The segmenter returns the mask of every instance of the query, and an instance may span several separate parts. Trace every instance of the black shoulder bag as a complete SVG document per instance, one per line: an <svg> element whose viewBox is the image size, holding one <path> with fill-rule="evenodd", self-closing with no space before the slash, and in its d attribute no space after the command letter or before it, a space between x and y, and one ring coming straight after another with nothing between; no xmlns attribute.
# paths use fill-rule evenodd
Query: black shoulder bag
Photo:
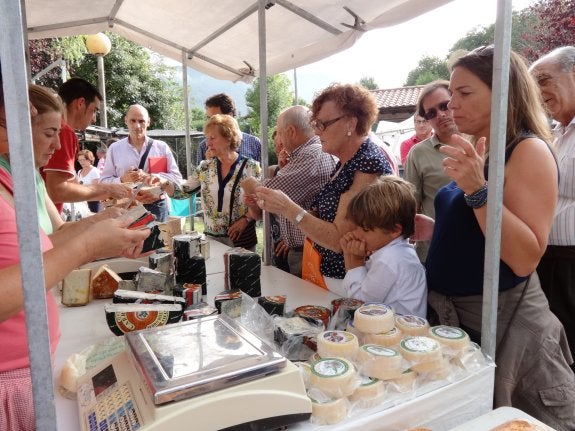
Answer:
<svg viewBox="0 0 575 431"><path fill-rule="evenodd" d="M242 247L248 249L254 247L257 243L257 238L255 226L255 222L252 220L242 232L239 238L233 241L234 247ZM248 160L249 159L245 158L242 163L234 182L231 192L229 212L229 227L232 223L232 216L233 206L235 198L235 191L237 187L242 176L243 170Z"/></svg>
<svg viewBox="0 0 575 431"><path fill-rule="evenodd" d="M138 168L138 169L143 170L144 166L146 161L151 147L153 143L153 141L154 140L150 139L147 145L146 149L141 158L140 161Z"/></svg>

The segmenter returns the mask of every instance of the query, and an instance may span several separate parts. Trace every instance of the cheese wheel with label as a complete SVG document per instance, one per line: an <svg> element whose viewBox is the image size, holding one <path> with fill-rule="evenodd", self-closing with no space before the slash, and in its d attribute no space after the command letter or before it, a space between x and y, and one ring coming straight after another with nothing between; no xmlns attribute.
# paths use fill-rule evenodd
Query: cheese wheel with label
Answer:
<svg viewBox="0 0 575 431"><path fill-rule="evenodd" d="M319 425L331 425L339 422L346 418L347 414L347 400L344 398L330 398L317 389L308 389L307 394L311 401L312 405L312 415L311 419L312 423Z"/></svg>
<svg viewBox="0 0 575 431"><path fill-rule="evenodd" d="M364 375L382 380L389 380L399 378L402 373L402 357L396 350L391 348L372 344L365 344L359 349L358 360L360 368L360 372Z"/></svg>
<svg viewBox="0 0 575 431"><path fill-rule="evenodd" d="M393 310L387 305L379 303L369 303L371 304L366 304L357 309L354 314L354 327L363 333L368 334L377 334L391 331L395 326Z"/></svg>
<svg viewBox="0 0 575 431"><path fill-rule="evenodd" d="M412 363L412 367L411 368L419 373L424 372L429 372L441 366L442 354L440 344L432 338L420 336L409 336L402 339L400 343L400 352L405 359Z"/></svg>
<svg viewBox="0 0 575 431"><path fill-rule="evenodd" d="M419 336L424 336L428 335L429 325L426 319L413 315L399 315L395 317L395 325L404 335Z"/></svg>
<svg viewBox="0 0 575 431"><path fill-rule="evenodd" d="M342 357L351 360L355 359L359 346L358 339L353 333L337 330L320 332L317 337L317 352L321 358L330 357Z"/></svg>
<svg viewBox="0 0 575 431"><path fill-rule="evenodd" d="M462 352L469 347L470 341L468 334L465 331L458 327L440 325L429 328L429 336L437 341L445 347L456 353Z"/></svg>
<svg viewBox="0 0 575 431"><path fill-rule="evenodd" d="M385 387L382 380L365 376L361 376L361 380L360 384L356 389L353 394L347 398L361 408L369 408L381 403L385 394Z"/></svg>
<svg viewBox="0 0 575 431"><path fill-rule="evenodd" d="M403 337L402 333L397 327L393 327L390 331L382 333L376 334L365 334L363 337L364 344L375 344L387 347L397 346Z"/></svg>
<svg viewBox="0 0 575 431"><path fill-rule="evenodd" d="M357 384L355 367L351 362L343 358L323 358L311 364L310 386L323 392L327 397L336 398L347 397L353 393Z"/></svg>

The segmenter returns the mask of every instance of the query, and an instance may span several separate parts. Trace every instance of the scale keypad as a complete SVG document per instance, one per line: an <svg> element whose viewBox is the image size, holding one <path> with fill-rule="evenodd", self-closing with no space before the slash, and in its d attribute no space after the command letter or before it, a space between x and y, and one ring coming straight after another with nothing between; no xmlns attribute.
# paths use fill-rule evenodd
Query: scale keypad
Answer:
<svg viewBox="0 0 575 431"><path fill-rule="evenodd" d="M124 385L111 387L97 396L97 403L92 410L87 412L88 427L89 431L136 431L143 427L143 423L137 411L128 383L122 384Z"/></svg>

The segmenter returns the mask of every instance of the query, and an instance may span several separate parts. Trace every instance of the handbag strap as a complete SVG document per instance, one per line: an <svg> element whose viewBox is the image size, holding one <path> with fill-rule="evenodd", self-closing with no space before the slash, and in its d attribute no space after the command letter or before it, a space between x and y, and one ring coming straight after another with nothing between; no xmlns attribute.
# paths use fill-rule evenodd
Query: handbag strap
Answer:
<svg viewBox="0 0 575 431"><path fill-rule="evenodd" d="M148 142L145 152L143 153L139 164L138 169L142 170L143 169L149 153L151 147L153 143L153 139L150 139Z"/></svg>
<svg viewBox="0 0 575 431"><path fill-rule="evenodd" d="M244 168L247 163L248 159L244 158L234 181L231 191L230 203L229 214L229 225L231 225L232 221L231 219L232 215L233 206L235 198L235 191L238 185L242 175Z"/></svg>

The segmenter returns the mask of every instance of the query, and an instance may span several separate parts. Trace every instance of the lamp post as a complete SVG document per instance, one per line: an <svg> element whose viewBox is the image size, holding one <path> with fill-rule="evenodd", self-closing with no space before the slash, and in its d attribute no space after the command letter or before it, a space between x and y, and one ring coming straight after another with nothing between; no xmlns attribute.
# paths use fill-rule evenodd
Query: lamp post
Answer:
<svg viewBox="0 0 575 431"><path fill-rule="evenodd" d="M98 87L102 97L100 112L100 126L107 128L106 98L105 87L105 74L103 57L109 53L111 49L111 40L103 33L101 32L96 34L87 36L86 41L86 50L97 57L98 79Z"/></svg>

